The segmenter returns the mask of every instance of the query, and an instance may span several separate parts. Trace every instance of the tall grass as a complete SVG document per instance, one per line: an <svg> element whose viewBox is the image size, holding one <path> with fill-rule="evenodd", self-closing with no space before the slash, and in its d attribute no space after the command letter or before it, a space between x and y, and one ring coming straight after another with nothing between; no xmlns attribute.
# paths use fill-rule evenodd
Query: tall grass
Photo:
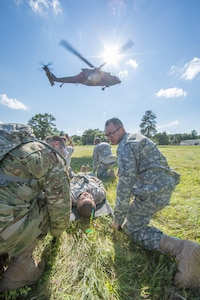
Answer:
<svg viewBox="0 0 200 300"><path fill-rule="evenodd" d="M141 299L162 300L182 299L195 300L200 299L200 291L178 290L173 286L173 278L176 271L176 261L170 256L161 254L155 251L146 251L130 241L123 233L115 231L111 227L112 216L104 216L90 221L82 220L71 222L57 242L53 244L50 234L39 244L37 254L46 256L47 265L43 276L35 286L23 288L17 291L12 291L2 295L2 299L9 299L72 300L137 300ZM186 238L200 243L200 222L199 218L200 210L199 196L200 178L200 148L196 146L164 146L159 149L166 156L171 167L175 168L181 175L181 180L173 194L170 205L155 215L151 223L159 228L165 233L182 238ZM78 172L82 164L92 165L91 159L93 146L81 147L75 147L71 165L73 170ZM117 180L110 182L104 182L109 202L114 206ZM116 152L116 146L112 150ZM88 228L92 230L88 233ZM117 171L117 165L114 170Z"/></svg>

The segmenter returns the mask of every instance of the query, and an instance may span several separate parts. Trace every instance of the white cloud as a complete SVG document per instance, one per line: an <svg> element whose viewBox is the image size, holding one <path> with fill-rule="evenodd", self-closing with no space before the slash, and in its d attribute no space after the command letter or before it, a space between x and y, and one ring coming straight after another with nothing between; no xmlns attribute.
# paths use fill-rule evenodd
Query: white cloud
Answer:
<svg viewBox="0 0 200 300"><path fill-rule="evenodd" d="M12 109L21 110L29 110L29 107L28 107L21 102L14 98L10 98L5 94L0 94L0 104L4 105Z"/></svg>
<svg viewBox="0 0 200 300"><path fill-rule="evenodd" d="M126 70L122 71L120 71L119 74L120 77L127 77L128 75L128 71Z"/></svg>
<svg viewBox="0 0 200 300"><path fill-rule="evenodd" d="M174 126L175 126L179 124L180 123L176 120L177 121L173 121L167 124L163 125L158 125L157 128L158 129L168 128Z"/></svg>
<svg viewBox="0 0 200 300"><path fill-rule="evenodd" d="M196 57L195 56L192 60L186 63L185 64L185 65L181 67L182 66L177 66L173 65L170 69L170 74L173 75L177 76L182 79L187 80L191 80L198 76L198 75L200 72L200 58Z"/></svg>
<svg viewBox="0 0 200 300"><path fill-rule="evenodd" d="M180 97L184 96L184 97L188 94L181 88L173 87L175 88L161 89L156 93L155 94L156 96L160 98L160 97L169 98Z"/></svg>
<svg viewBox="0 0 200 300"><path fill-rule="evenodd" d="M200 58L196 57L194 58L189 62L184 65L183 70L182 78L186 80L191 80L195 78L200 72Z"/></svg>
<svg viewBox="0 0 200 300"><path fill-rule="evenodd" d="M129 59L126 63L126 64L131 66L132 68L136 69L138 67L138 63L134 60L133 59Z"/></svg>
<svg viewBox="0 0 200 300"><path fill-rule="evenodd" d="M23 0L15 0L16 5L19 6L22 4L23 4Z"/></svg>
<svg viewBox="0 0 200 300"><path fill-rule="evenodd" d="M27 2L29 6L30 6L33 11L33 12L38 13L42 15L43 15L50 11L51 12L56 15L60 14L62 11L61 5L59 0L15 0L16 5L19 6L23 4L25 2Z"/></svg>

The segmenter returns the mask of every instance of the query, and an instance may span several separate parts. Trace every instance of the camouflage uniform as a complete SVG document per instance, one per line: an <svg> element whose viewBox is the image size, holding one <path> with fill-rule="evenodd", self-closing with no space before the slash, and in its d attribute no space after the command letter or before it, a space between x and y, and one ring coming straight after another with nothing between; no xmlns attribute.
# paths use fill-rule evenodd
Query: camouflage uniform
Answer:
<svg viewBox="0 0 200 300"><path fill-rule="evenodd" d="M96 174L97 172L97 177L108 177L109 175L108 171L109 171L110 167L111 169L115 160L115 156L113 154L112 156L111 148L110 144L106 142L101 142L101 143L96 145L94 148L93 153L93 158L92 156L93 162L93 173ZM112 158L113 156L113 162L109 164L107 163L105 163L105 159L110 158Z"/></svg>
<svg viewBox="0 0 200 300"><path fill-rule="evenodd" d="M169 204L172 192L179 181L180 175L169 167L165 157L161 153L155 144L150 139L138 134L126 134L119 143L117 151L119 171L118 173L119 179L117 189L117 195L114 213L114 221L118 224L122 224L126 220L124 227L125 232L132 237L133 241L138 243L146 249L150 250L159 248L162 233L159 229L148 226L151 218L154 214L162 209ZM132 203L130 205L130 198L133 197Z"/></svg>
<svg viewBox="0 0 200 300"><path fill-rule="evenodd" d="M66 163L64 158L55 150L39 142L33 141L22 145L8 153L0 164L0 173L27 178L31 178L30 184L11 182L9 186L0 187L0 254L8 253L10 257L16 256L26 249L42 234L46 234L49 228L52 236L58 237L66 227L70 217L70 202L69 183L68 176L66 172Z"/></svg>
<svg viewBox="0 0 200 300"><path fill-rule="evenodd" d="M95 204L98 204L102 202L106 199L106 191L104 187L103 182L96 177L92 175L81 173L78 174L73 176L70 183L71 189L70 189L72 205L77 206L78 201L78 197L84 192L88 192L89 193L93 196Z"/></svg>

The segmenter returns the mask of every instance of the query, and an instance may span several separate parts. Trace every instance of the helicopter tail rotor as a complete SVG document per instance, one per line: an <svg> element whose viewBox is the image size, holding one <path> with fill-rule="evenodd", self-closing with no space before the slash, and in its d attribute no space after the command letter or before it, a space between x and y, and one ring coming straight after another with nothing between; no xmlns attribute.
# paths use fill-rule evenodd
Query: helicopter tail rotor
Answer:
<svg viewBox="0 0 200 300"><path fill-rule="evenodd" d="M45 71L46 75L47 76L49 81L52 87L54 85L54 81L57 79L55 75L52 73L51 72L48 67L48 65L43 65L43 70Z"/></svg>

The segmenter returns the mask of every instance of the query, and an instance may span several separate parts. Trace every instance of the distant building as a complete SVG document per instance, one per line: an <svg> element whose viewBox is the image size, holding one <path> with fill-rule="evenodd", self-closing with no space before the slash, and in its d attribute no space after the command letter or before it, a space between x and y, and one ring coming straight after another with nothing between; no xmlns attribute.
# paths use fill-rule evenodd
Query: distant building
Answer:
<svg viewBox="0 0 200 300"><path fill-rule="evenodd" d="M184 146L195 145L199 145L200 147L200 139L192 139L190 140L184 140L180 141L180 145Z"/></svg>

